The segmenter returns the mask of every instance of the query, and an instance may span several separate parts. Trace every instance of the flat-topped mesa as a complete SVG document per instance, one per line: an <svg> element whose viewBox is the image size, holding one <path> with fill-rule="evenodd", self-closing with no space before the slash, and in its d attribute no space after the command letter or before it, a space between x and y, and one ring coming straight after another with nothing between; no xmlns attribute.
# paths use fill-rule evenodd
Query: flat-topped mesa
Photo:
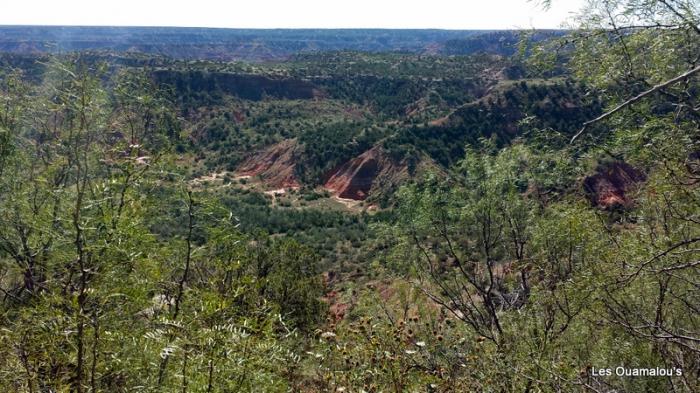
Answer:
<svg viewBox="0 0 700 393"><path fill-rule="evenodd" d="M191 71L173 70L157 70L152 73L156 83L173 86L176 90L189 91L195 91L211 93L217 91L249 100L258 101L271 97L278 99L311 99L323 96L322 92L310 82L296 78L282 77L274 77L262 75L229 73L225 72L210 72L195 70Z"/></svg>

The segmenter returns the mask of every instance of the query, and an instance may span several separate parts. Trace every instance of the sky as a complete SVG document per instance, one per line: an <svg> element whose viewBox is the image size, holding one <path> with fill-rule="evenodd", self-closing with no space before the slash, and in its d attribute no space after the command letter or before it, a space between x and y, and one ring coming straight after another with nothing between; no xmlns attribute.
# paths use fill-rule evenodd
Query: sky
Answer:
<svg viewBox="0 0 700 393"><path fill-rule="evenodd" d="M138 26L222 27L239 28L417 28L472 29L556 28L572 13L579 10L586 0L553 0L551 8L547 12L537 5L537 0L310 0L89 0L14 0L5 2L0 13L0 25L93 25Z"/></svg>

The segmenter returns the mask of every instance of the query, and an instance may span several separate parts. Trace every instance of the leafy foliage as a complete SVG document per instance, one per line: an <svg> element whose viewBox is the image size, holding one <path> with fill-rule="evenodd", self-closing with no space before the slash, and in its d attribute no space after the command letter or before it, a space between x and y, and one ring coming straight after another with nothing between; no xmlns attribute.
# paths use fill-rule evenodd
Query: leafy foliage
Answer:
<svg viewBox="0 0 700 393"><path fill-rule="evenodd" d="M560 39L529 43L514 60L487 54L472 56L429 56L407 53L325 52L297 55L288 62L264 64L181 62L132 54L105 64L105 55L87 53L56 56L37 66L23 57L3 57L0 92L0 388L4 391L272 391L430 391L658 391L695 392L700 388L698 287L699 195L697 46L700 41L697 5L681 0L590 2L578 28ZM383 211L357 213L358 206L328 208L332 202L325 191L315 188L331 170L379 144L396 161L430 157L443 166L405 183ZM296 137L295 171L305 187L271 195L243 178L205 183L202 175L225 168L230 171L253 149ZM594 167L602 187L587 192L607 192L626 203L606 208L591 205L582 188ZM635 377L597 374L594 370L616 366L662 370L669 375ZM619 161L645 175L621 185L605 169ZM559 74L566 67L568 74L554 78L532 79L534 71ZM485 46L478 37L463 44Z"/></svg>

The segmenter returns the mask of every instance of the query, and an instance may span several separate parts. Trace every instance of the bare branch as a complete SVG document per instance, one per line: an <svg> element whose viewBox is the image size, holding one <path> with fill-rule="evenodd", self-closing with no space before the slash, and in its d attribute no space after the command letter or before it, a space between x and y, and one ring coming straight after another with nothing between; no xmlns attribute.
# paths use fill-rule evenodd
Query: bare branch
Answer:
<svg viewBox="0 0 700 393"><path fill-rule="evenodd" d="M690 27L695 33L700 34L700 28L694 21L690 20L684 15L680 12L674 7L666 0L661 0L659 1L663 4L674 14Z"/></svg>
<svg viewBox="0 0 700 393"><path fill-rule="evenodd" d="M665 268L655 271L656 272L667 272L677 270L681 270L695 267L699 265L700 265L700 261L696 261L689 263L680 265L676 265Z"/></svg>
<svg viewBox="0 0 700 393"><path fill-rule="evenodd" d="M645 91L634 97L624 102L613 109L603 114L596 118L584 123L583 126L579 132L573 136L570 142L572 143L581 135L586 131L589 126L605 119L625 108L635 103L645 97L669 86L684 80L689 77L699 72L700 72L700 65L682 74L664 82L656 85L650 89Z"/></svg>

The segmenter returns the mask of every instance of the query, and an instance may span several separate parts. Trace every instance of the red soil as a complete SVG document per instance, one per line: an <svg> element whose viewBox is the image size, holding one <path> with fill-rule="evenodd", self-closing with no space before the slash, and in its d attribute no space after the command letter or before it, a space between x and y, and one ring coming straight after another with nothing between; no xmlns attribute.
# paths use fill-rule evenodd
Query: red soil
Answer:
<svg viewBox="0 0 700 393"><path fill-rule="evenodd" d="M360 201L366 199L377 182L378 178L393 177L404 169L400 164L396 163L385 154L380 147L374 147L342 165L328 175L324 187L333 193L336 197Z"/></svg>
<svg viewBox="0 0 700 393"><path fill-rule="evenodd" d="M238 175L243 176L260 176L265 183L269 186L277 188L295 188L300 186L299 182L295 174L295 163L294 154L297 148L297 144L295 140L286 140L271 146L251 156L240 165L237 171Z"/></svg>
<svg viewBox="0 0 700 393"><path fill-rule="evenodd" d="M618 161L606 164L602 164L596 169L596 173L585 178L583 184L584 188L593 204L605 209L622 208L629 207L632 202L627 194L639 183L645 180L645 174L624 162Z"/></svg>

